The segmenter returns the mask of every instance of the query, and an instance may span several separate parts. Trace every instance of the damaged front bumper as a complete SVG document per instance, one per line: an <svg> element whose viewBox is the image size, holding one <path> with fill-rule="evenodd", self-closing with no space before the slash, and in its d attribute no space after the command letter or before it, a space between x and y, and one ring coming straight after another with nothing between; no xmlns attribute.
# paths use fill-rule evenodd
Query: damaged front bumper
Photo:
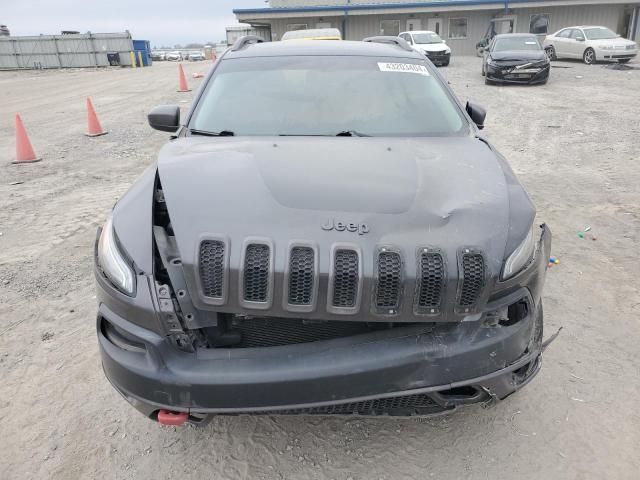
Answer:
<svg viewBox="0 0 640 480"><path fill-rule="evenodd" d="M548 80L550 72L550 64L540 68L540 67L525 69L518 69L511 67L491 66L487 66L486 77L489 81L497 83L530 84L537 84L546 82Z"/></svg>
<svg viewBox="0 0 640 480"><path fill-rule="evenodd" d="M192 353L178 350L165 337L125 319L136 309L131 304L140 301L152 301L151 297L115 297L104 292L105 285L98 281L100 303L97 326L102 362L107 377L117 390L136 408L150 418L155 418L160 409L188 413L193 422L212 414L294 414L429 415L451 410L460 405L505 398L529 382L539 370L541 365L543 316L540 291L549 256L551 234L543 227L534 263L510 281L478 317L463 322L413 324L387 330L325 341L265 348L199 349Z"/></svg>

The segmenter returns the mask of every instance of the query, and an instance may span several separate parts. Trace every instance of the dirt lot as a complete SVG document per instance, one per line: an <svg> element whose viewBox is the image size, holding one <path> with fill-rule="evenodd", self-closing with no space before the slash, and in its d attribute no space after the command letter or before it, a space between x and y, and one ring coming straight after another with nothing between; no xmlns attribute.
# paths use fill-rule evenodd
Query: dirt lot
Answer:
<svg viewBox="0 0 640 480"><path fill-rule="evenodd" d="M494 407L469 407L450 415L422 421L408 419L240 417L215 419L207 428L161 428L131 409L110 386L102 373L94 330L95 301L91 265L95 231L115 201L151 161L168 136L151 130L146 123L146 112L156 104L177 102L186 107L194 93L176 93L176 65L164 63L147 69L90 71L0 72L0 464L0 479L20 478L411 479L418 478L637 479L640 468L640 416L637 405L640 388L640 293L640 256L637 251L640 240L640 71L617 71L574 63L556 63L549 85L538 87L485 87L478 58L457 58L443 71L461 99L471 98L488 108L487 135L511 163L535 201L540 219L550 224L554 234L553 254L562 262L548 272L545 297L546 333L565 328L545 356L542 372L529 387ZM14 154L13 112L20 111L37 152L45 158L40 164L9 166ZM85 138L84 96L91 95L102 122L111 133L99 138ZM577 233L589 225L597 240L579 238ZM208 64L186 64L187 73L206 70ZM201 80L188 79L195 88Z"/></svg>

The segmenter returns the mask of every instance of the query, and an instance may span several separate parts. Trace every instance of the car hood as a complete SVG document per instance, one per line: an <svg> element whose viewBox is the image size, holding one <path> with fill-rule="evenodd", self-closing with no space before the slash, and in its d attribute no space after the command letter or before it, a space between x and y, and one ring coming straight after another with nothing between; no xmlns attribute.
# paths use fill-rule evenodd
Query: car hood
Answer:
<svg viewBox="0 0 640 480"><path fill-rule="evenodd" d="M437 43L433 44L417 44L416 46L419 50L433 52L439 52L448 50L449 48L446 44L442 43Z"/></svg>
<svg viewBox="0 0 640 480"><path fill-rule="evenodd" d="M200 241L207 237L223 238L230 242L232 279L234 269L239 268L242 246L249 239L265 239L274 246L276 278L284 271L291 242L308 242L318 247L321 275L329 275L328 254L336 244L356 245L362 253L365 277L373 277L373 257L380 246L387 245L399 250L407 262L413 263L418 248L429 246L441 249L449 260L452 280L456 279L458 251L465 246L483 251L492 279L499 274L513 227L510 220L510 196L514 189L523 192L512 173L486 143L472 137L408 139L343 137L337 138L221 138L189 137L175 140L163 148L158 159L158 172L189 287L197 289L196 266ZM525 201L519 215L526 218L522 238L533 220L534 210L524 193ZM226 311L243 311L237 305L229 304ZM354 228L325 228L340 223Z"/></svg>
<svg viewBox="0 0 640 480"><path fill-rule="evenodd" d="M493 52L489 55L493 60L512 64L516 64L519 62L541 61L546 59L546 53L542 50L536 51L518 50L516 51L507 51Z"/></svg>

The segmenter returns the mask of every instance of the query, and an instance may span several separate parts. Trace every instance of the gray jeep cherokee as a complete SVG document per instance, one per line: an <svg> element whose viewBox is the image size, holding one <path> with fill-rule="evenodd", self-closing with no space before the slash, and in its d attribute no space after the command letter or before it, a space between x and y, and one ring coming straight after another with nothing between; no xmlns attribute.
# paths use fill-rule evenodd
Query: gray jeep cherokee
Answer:
<svg viewBox="0 0 640 480"><path fill-rule="evenodd" d="M552 239L545 225L535 225L535 207L503 157L479 133L485 114L478 105L461 105L431 62L398 38L376 37L360 42L317 41L260 43L256 37L243 37L212 68L183 123L177 106L160 106L148 114L151 127L175 133L156 161L118 202L96 241L95 269L99 302L97 332L104 370L112 385L139 411L163 424L197 423L218 414L296 414L431 415L471 403L505 398L528 382L540 370L543 326L541 293Z"/></svg>

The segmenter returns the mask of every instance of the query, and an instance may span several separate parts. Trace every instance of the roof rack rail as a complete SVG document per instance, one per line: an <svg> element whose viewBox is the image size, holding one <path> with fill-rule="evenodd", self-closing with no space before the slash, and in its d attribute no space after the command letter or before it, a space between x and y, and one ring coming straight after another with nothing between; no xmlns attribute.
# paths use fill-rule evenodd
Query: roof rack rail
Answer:
<svg viewBox="0 0 640 480"><path fill-rule="evenodd" d="M237 51L242 49L249 45L257 43L263 43L264 41L263 39L257 36L253 35L247 35L239 38L235 41L231 48L231 51Z"/></svg>
<svg viewBox="0 0 640 480"><path fill-rule="evenodd" d="M414 51L408 43L403 39L398 37L390 36L372 36L374 37L369 37L362 40L365 42L382 43L395 45L407 51L413 52Z"/></svg>

